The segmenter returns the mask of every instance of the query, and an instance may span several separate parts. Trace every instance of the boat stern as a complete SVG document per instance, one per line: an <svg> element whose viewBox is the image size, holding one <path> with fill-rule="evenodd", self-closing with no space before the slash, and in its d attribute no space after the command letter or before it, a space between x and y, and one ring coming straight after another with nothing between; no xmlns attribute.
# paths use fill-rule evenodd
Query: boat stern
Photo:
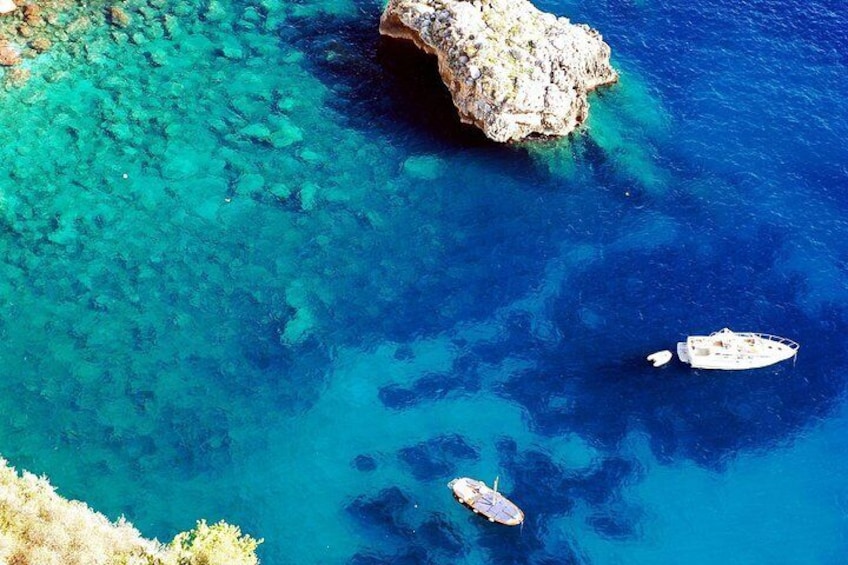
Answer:
<svg viewBox="0 0 848 565"><path fill-rule="evenodd" d="M680 361L687 364L691 364L691 360L688 351L688 346L686 342L677 342L677 354Z"/></svg>
<svg viewBox="0 0 848 565"><path fill-rule="evenodd" d="M523 511L519 510L510 518L501 520L500 523L507 526L516 526L520 525L524 522L525 518Z"/></svg>

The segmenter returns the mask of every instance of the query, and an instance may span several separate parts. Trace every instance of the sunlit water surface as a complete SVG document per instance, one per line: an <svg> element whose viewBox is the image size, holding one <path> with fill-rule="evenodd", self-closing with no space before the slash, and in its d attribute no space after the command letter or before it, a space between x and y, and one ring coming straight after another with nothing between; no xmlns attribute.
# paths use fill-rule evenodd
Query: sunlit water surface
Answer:
<svg viewBox="0 0 848 565"><path fill-rule="evenodd" d="M152 10L129 0L130 29L93 31L76 58L59 48L32 63L31 83L3 96L0 117L0 309L0 450L14 465L48 475L64 496L81 498L113 519L125 514L146 535L167 540L199 518L228 520L263 539L262 563L842 563L848 550L848 412L845 408L847 263L848 18L837 0L729 2L538 2L539 7L597 27L611 45L622 82L593 96L589 128L562 143L525 147L498 147L458 125L432 65L378 39L379 1L181 3ZM735 374L692 371L678 363L656 371L642 357L684 337L725 327L787 335L803 344L797 362ZM458 474L493 480L527 512L524 528L498 528L478 519L453 502L445 483Z"/></svg>

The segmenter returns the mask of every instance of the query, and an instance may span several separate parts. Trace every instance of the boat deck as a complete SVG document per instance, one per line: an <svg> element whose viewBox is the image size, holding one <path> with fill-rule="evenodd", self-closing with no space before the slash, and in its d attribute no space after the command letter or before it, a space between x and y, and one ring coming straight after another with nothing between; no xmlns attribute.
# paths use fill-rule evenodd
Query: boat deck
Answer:
<svg viewBox="0 0 848 565"><path fill-rule="evenodd" d="M510 524L515 521L515 516L521 513L517 506L503 496L496 492L487 492L482 494L475 500L466 503L472 510L488 518L489 520L504 524Z"/></svg>
<svg viewBox="0 0 848 565"><path fill-rule="evenodd" d="M524 515L520 508L494 489L489 488L482 482L467 478L461 478L452 480L449 485L458 501L476 513L485 517L490 521L506 525L517 525L523 522Z"/></svg>
<svg viewBox="0 0 848 565"><path fill-rule="evenodd" d="M677 343L678 357L685 363L690 364L693 368L735 370L762 368L795 357L800 347L798 343L786 338L769 334L750 332L733 332L727 328L706 336L688 336L686 342Z"/></svg>

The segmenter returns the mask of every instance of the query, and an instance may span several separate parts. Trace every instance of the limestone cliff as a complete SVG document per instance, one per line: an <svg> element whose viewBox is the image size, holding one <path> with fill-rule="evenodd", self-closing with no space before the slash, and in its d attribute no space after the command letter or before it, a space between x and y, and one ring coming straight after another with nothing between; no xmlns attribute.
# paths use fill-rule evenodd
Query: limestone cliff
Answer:
<svg viewBox="0 0 848 565"><path fill-rule="evenodd" d="M585 25L572 24L568 19L539 11L527 0L390 0L379 23L382 35L411 41L422 50L436 56L441 77L450 91L461 120L479 127L491 139L501 142L521 140L533 135L550 136L567 135L586 120L588 112L588 92L600 86L614 83L619 77L610 64L610 49L598 32Z"/></svg>

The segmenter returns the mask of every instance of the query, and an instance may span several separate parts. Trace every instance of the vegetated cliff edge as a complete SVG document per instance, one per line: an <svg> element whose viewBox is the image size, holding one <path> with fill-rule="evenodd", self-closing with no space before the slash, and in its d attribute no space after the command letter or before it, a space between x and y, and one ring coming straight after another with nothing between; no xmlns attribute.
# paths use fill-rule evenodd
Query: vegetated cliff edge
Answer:
<svg viewBox="0 0 848 565"><path fill-rule="evenodd" d="M58 495L46 479L24 472L20 475L0 457L0 563L10 565L258 565L255 549L261 541L242 534L238 528L222 522L210 526L201 520L195 529L177 535L170 544L164 545L155 540L147 540L128 522L122 518L113 523L81 502L67 500Z"/></svg>
<svg viewBox="0 0 848 565"><path fill-rule="evenodd" d="M533 136L564 136L585 121L588 114L588 92L600 86L616 82L619 76L610 64L610 49L598 32L585 25L572 24L568 19L539 11L527 0L390 0L380 20L380 33L386 36L408 40L424 51L437 57L440 75L450 91L461 120L478 127L495 142L517 141Z"/></svg>

